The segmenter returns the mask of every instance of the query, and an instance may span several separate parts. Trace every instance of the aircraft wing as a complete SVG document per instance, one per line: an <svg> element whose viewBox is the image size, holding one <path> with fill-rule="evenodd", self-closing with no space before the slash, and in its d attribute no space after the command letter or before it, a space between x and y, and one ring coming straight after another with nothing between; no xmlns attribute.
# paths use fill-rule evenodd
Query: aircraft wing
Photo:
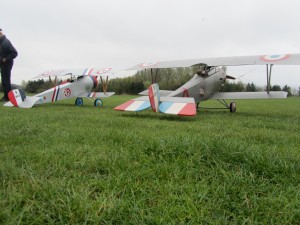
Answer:
<svg viewBox="0 0 300 225"><path fill-rule="evenodd" d="M188 67L199 64L205 64L209 66L228 66L251 65L264 65L268 64L279 65L300 65L300 54L283 54L279 55L265 55L243 56L224 57L212 58L208 58L188 59L184 60L162 61L157 61L145 63L141 63L135 66L131 67L125 70L142 70L150 68L171 68L184 67Z"/></svg>
<svg viewBox="0 0 300 225"><path fill-rule="evenodd" d="M54 70L52 70L46 71L42 73L35 77L33 78L43 78L51 76L64 76L68 75L77 76L86 76L84 75L91 76L109 76L113 74L114 73L112 69L113 68L102 68L93 67L89 68L73 69Z"/></svg>
<svg viewBox="0 0 300 225"><path fill-rule="evenodd" d="M94 98L92 97L97 98L104 98L109 97L115 94L115 92L105 92L107 93L101 92L85 92L87 93L82 93L77 96L78 97L83 97Z"/></svg>
<svg viewBox="0 0 300 225"><path fill-rule="evenodd" d="M286 98L288 93L283 91L272 91L268 93L266 92L222 92L216 93L209 98L211 99L261 99L280 98Z"/></svg>

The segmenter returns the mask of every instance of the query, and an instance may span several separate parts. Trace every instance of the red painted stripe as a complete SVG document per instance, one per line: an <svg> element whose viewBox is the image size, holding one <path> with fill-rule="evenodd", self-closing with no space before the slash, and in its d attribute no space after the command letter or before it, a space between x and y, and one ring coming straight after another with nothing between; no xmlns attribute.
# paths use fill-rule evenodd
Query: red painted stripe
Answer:
<svg viewBox="0 0 300 225"><path fill-rule="evenodd" d="M54 87L54 89L52 99L52 101L53 103L54 99L56 91L56 87Z"/></svg>
<svg viewBox="0 0 300 225"><path fill-rule="evenodd" d="M157 112L157 110L155 106L155 101L154 97L155 98L153 89L153 85L152 84L149 88L148 93L151 106L154 112Z"/></svg>
<svg viewBox="0 0 300 225"><path fill-rule="evenodd" d="M178 114L178 115L185 116L192 116L196 115L196 105L193 103L188 103Z"/></svg>
<svg viewBox="0 0 300 225"><path fill-rule="evenodd" d="M113 109L123 111L134 102L134 100L131 100L118 106Z"/></svg>
<svg viewBox="0 0 300 225"><path fill-rule="evenodd" d="M18 107L18 104L13 91L12 89L8 94L8 97L10 101L14 106Z"/></svg>
<svg viewBox="0 0 300 225"><path fill-rule="evenodd" d="M88 74L89 75L91 75L93 71L94 68L91 68Z"/></svg>

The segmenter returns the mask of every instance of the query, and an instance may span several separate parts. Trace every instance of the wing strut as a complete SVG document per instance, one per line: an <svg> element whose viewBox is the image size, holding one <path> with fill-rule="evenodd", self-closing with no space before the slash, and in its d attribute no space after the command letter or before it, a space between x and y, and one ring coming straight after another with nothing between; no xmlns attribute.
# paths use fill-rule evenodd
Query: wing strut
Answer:
<svg viewBox="0 0 300 225"><path fill-rule="evenodd" d="M273 64L266 64L267 79L267 93L269 94L271 87L270 80L271 82L271 75Z"/></svg>
<svg viewBox="0 0 300 225"><path fill-rule="evenodd" d="M157 83L158 72L158 68L155 69L155 76L154 76L153 72L154 74L153 69L152 67L150 70L151 77L152 83L152 84Z"/></svg>
<svg viewBox="0 0 300 225"><path fill-rule="evenodd" d="M108 77L107 75L105 80L101 78L103 77L101 76L100 75L100 79L101 81L102 87L104 94L106 94L108 85Z"/></svg>

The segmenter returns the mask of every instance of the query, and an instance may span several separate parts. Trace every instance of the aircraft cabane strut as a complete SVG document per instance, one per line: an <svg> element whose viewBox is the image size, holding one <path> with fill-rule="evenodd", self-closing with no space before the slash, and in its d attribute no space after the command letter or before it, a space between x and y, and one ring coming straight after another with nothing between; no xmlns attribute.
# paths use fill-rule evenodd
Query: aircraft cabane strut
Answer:
<svg viewBox="0 0 300 225"><path fill-rule="evenodd" d="M273 64L266 64L267 81L267 93L269 94L271 87L270 80L271 82L271 75Z"/></svg>

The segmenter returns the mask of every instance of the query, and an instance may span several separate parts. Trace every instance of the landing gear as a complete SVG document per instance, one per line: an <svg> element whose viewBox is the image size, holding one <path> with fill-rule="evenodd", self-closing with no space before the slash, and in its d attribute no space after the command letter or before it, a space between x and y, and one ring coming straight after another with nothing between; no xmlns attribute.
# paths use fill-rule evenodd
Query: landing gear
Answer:
<svg viewBox="0 0 300 225"><path fill-rule="evenodd" d="M206 107L200 107L198 102L196 108L198 109L202 108L207 109L229 109L231 113L237 112L236 111L236 103L234 102L230 102L230 104L227 103L224 99L222 100L217 99L217 101L223 105L225 107L220 108Z"/></svg>
<svg viewBox="0 0 300 225"><path fill-rule="evenodd" d="M236 111L236 103L235 102L231 102L229 108L231 113L237 112Z"/></svg>
<svg viewBox="0 0 300 225"><path fill-rule="evenodd" d="M100 99L95 99L94 104L94 106L101 107L103 106L103 101Z"/></svg>
<svg viewBox="0 0 300 225"><path fill-rule="evenodd" d="M83 104L83 99L81 98L76 98L75 103L76 106L82 106Z"/></svg>

